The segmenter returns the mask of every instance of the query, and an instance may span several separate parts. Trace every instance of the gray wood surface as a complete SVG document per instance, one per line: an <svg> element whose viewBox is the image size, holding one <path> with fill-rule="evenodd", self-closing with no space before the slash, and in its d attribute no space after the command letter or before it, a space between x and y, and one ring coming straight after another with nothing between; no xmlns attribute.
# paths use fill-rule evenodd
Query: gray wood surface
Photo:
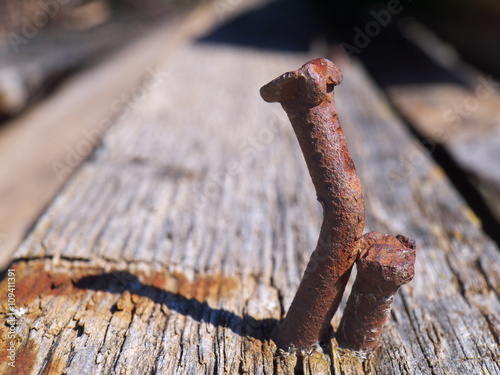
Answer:
<svg viewBox="0 0 500 375"><path fill-rule="evenodd" d="M384 334L382 348L363 364L356 356L334 349L326 353L314 353L298 362L294 355L278 356L272 339L279 320L286 314L318 234L322 214L298 145L281 107L264 103L258 93L260 86L284 71L296 69L313 56L303 53L266 51L198 42L181 49L165 64L165 78L110 129L102 144L63 187L16 253L11 268L16 269L17 305L29 309L17 320L17 364L29 373L122 374L166 373L185 374L212 373L287 374L301 369L307 374L500 374L498 344L500 340L500 252L481 231L477 220L440 170L402 125L364 71L355 61L343 67L345 81L335 90L340 117L364 188L368 214L367 229L412 236L418 243L416 278L399 292ZM5 358L1 358L0 371L9 373ZM0 292L5 296L6 280L2 281ZM6 326L0 324L0 335L6 335ZM333 320L334 329L339 322L339 312Z"/></svg>
<svg viewBox="0 0 500 375"><path fill-rule="evenodd" d="M498 83L490 77L482 77L476 81L476 89L468 89L457 84L420 85L413 87L395 87L389 90L389 96L395 105L424 137L426 143L432 148L441 144L481 194L498 221L500 221L500 170L498 166L500 162L500 124L499 120L500 96L497 90Z"/></svg>
<svg viewBox="0 0 500 375"><path fill-rule="evenodd" d="M481 72L464 62L454 49L441 40L430 30L415 22L408 22L406 36L424 52L436 65L432 68L427 64L427 75L436 77L436 70L441 68L443 81L393 84L385 88L392 103L421 136L433 152L437 147L442 146L456 165L481 195L492 215L491 219L500 222L500 160L500 83L492 71Z"/></svg>
<svg viewBox="0 0 500 375"><path fill-rule="evenodd" d="M34 222L54 197L71 174L100 143L102 137L115 119L128 116L131 103L142 101L142 97L153 85L156 79L163 79L159 59L165 59L170 53L205 31L213 22L215 14L200 9L187 12L159 25L148 33L103 61L76 74L63 84L51 95L33 106L21 115L4 124L0 130L0 268L6 267L12 254L19 245Z"/></svg>

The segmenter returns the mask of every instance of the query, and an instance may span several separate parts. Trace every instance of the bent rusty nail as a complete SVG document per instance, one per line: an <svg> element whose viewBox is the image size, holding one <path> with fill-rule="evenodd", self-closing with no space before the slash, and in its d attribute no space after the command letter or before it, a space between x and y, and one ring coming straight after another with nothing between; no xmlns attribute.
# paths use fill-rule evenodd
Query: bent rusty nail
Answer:
<svg viewBox="0 0 500 375"><path fill-rule="evenodd" d="M340 84L343 78L340 69L330 61L325 59L315 59L302 66L299 70L286 73L262 87L259 93L266 102L279 102L287 114L297 137L317 194L317 198L323 207L324 216L317 245L308 264L297 292L279 332L278 349L307 351L323 338L338 307L357 254L357 242L362 234L365 221L365 211L362 189L340 125L334 101L334 86Z"/></svg>
<svg viewBox="0 0 500 375"><path fill-rule="evenodd" d="M379 337L385 322L390 312L392 302L400 286L411 281L414 275L415 253L416 246L414 241L406 237L399 235L395 237L374 232L364 234L361 245L363 248L356 262L358 272L337 332L337 339L339 347L353 350L362 354L366 354L376 349L379 345Z"/></svg>

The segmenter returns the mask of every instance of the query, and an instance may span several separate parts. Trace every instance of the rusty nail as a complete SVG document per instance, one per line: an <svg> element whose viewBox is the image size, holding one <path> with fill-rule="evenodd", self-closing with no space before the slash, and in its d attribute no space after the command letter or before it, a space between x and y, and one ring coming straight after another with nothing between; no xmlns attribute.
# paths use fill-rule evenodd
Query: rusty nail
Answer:
<svg viewBox="0 0 500 375"><path fill-rule="evenodd" d="M399 235L395 237L374 232L364 234L361 242L362 250L356 262L358 272L337 332L337 339L340 347L363 353L367 353L379 347L379 338L384 324L390 312L392 302L400 286L411 281L414 275L415 251L415 242L409 238Z"/></svg>
<svg viewBox="0 0 500 375"><path fill-rule="evenodd" d="M317 246L311 257L298 290L279 332L278 347L283 350L309 351L313 345L323 338L338 307L357 254L357 242L362 235L365 221L365 212L362 188L341 127L339 121L334 100L334 86L342 82L342 74L339 68L327 59L315 59L303 65L299 70L286 73L262 87L259 93L266 102L279 102L287 114L297 137L317 193L317 198L323 206L324 217Z"/></svg>

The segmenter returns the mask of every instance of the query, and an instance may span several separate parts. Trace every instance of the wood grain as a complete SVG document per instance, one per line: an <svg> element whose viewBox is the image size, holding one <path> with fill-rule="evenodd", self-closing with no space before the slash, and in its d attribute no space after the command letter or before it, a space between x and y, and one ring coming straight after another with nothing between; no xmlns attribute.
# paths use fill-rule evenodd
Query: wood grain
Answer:
<svg viewBox="0 0 500 375"><path fill-rule="evenodd" d="M432 147L436 145L443 145L455 161L481 193L498 220L500 221L500 172L497 166L500 156L500 150L498 146L500 141L500 113L498 109L500 105L500 97L495 87L498 83L493 81L494 85L488 84L488 78L482 77L477 82L476 89L468 89L458 85L450 84L422 85L414 87L394 87L389 89L389 95L394 103L424 137L427 144Z"/></svg>
<svg viewBox="0 0 500 375"><path fill-rule="evenodd" d="M278 355L273 340L278 321L286 314L318 235L321 211L293 131L280 107L267 104L259 98L259 86L285 71L296 69L313 56L303 53L277 52L199 42L181 49L164 67L169 76L132 108L127 118L115 123L93 155L79 168L38 221L34 229L16 253L11 267L17 272L17 306L29 308L17 324L17 359L29 364L32 373L124 374L163 373L187 374L210 373L288 374L300 370L307 374L462 374L499 373L498 356L500 302L500 254L494 244L481 232L476 219L444 175L395 116L362 68L355 62L343 67L345 79L336 95L341 120L365 191L369 230L406 234L418 243L416 278L400 290L384 334L382 350L363 363L354 355L337 351L334 340L330 349L298 359L293 355ZM1 371L8 373L5 358L1 358ZM0 335L6 335L6 325L0 325ZM2 281L0 292L5 295L6 281ZM339 321L339 313L332 322L335 328Z"/></svg>
<svg viewBox="0 0 500 375"><path fill-rule="evenodd" d="M32 224L77 166L85 160L94 148L100 144L102 137L115 119L127 118L132 103L142 100L144 93L154 88L155 80L161 80L163 72L158 67L160 55L162 59L167 58L169 53L207 28L207 20L215 18L198 16L199 11L193 11L154 28L145 36L109 57L100 64L77 74L66 82L54 93L22 115L7 123L0 130L0 219L0 266L4 267Z"/></svg>
<svg viewBox="0 0 500 375"><path fill-rule="evenodd" d="M412 43L426 53L427 60L435 63L422 64L422 75L435 76L440 69L442 78L447 75L448 79L431 83L427 82L416 82L412 84L403 84L389 85L386 90L391 102L420 135L432 153L442 147L459 169L479 192L487 206L484 210L492 213L490 220L500 223L500 171L497 166L500 160L500 149L498 145L500 141L500 84L496 78L489 73L485 74L468 65L452 50L430 30L415 22L406 22L406 43ZM489 232L495 232L493 223L485 223L490 226Z"/></svg>

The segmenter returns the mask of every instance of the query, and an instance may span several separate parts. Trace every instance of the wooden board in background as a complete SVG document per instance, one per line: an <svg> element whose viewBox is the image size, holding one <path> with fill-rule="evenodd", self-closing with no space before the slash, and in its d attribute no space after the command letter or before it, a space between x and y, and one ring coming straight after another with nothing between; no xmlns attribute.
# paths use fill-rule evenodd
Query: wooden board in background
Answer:
<svg viewBox="0 0 500 375"><path fill-rule="evenodd" d="M0 46L0 114L4 115L15 116L30 104L46 95L55 84L75 71L90 66L97 61L102 60L112 52L125 45L131 40L151 31L151 25L146 25L144 21L116 17L117 18L97 27L86 30L73 31L47 31L42 29L32 38L24 38L18 45L14 42Z"/></svg>
<svg viewBox="0 0 500 375"><path fill-rule="evenodd" d="M210 8L206 17L198 17L199 10L188 13L178 19L173 19L153 30L145 36L94 67L83 71L68 80L52 95L5 125L0 130L0 264L5 266L12 252L22 239L26 231L74 170L100 142L101 138L116 118L126 119L131 105L141 99L141 95L154 88L154 81L163 79L163 72L158 70L158 59L161 54L165 58L187 40L208 27L207 20L215 18Z"/></svg>
<svg viewBox="0 0 500 375"><path fill-rule="evenodd" d="M406 24L408 43L413 43L424 50L428 57L448 73L450 77L455 77L456 82L415 82L411 84L395 84L387 86L386 90L391 101L422 137L424 142L434 151L436 145L442 145L456 164L478 190L499 224L500 222L500 148L500 82L490 74L484 74L465 64L454 51L430 31L417 23L413 22ZM429 64L429 76L433 68Z"/></svg>

